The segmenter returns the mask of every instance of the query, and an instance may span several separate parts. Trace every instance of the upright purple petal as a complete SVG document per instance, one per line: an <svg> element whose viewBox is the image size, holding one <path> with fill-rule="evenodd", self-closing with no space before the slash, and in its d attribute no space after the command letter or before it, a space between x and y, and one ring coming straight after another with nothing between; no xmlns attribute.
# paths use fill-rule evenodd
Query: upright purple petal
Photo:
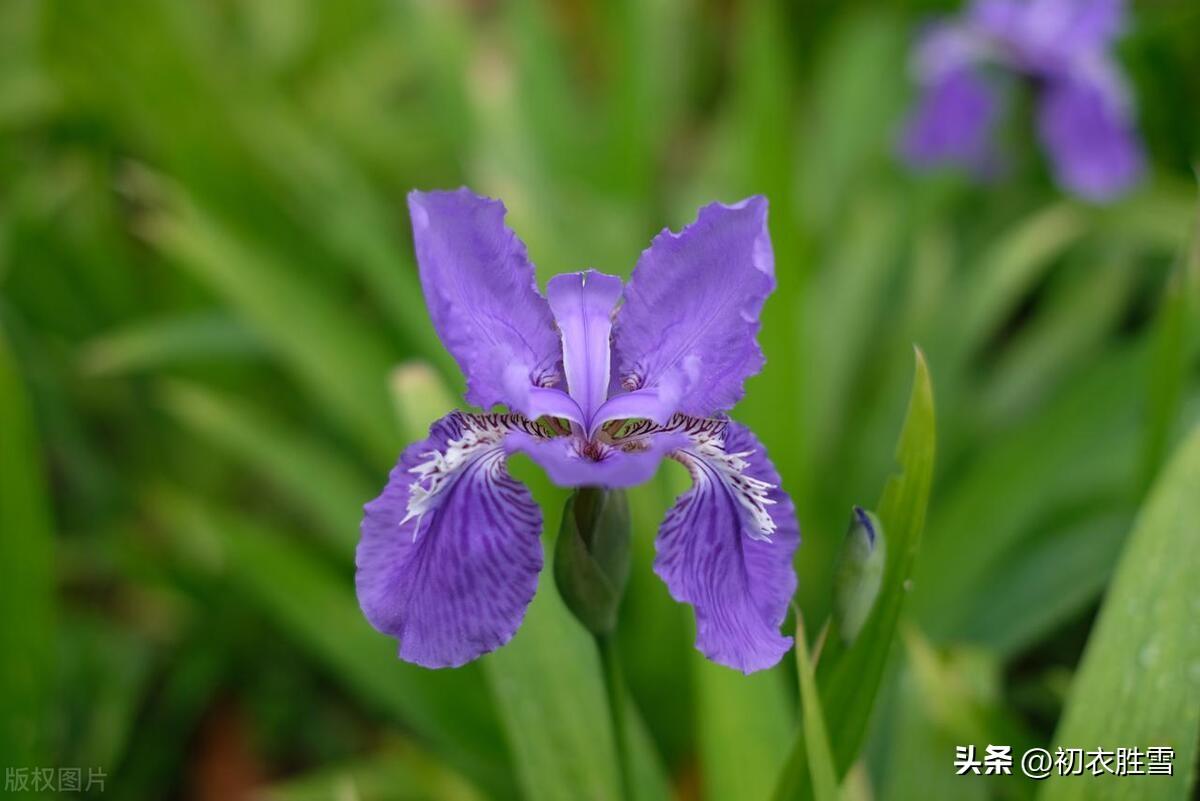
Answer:
<svg viewBox="0 0 1200 801"><path fill-rule="evenodd" d="M1024 23L1029 0L974 0L966 10L964 23L971 28L997 40L1010 40L1020 35L1020 30Z"/></svg>
<svg viewBox="0 0 1200 801"><path fill-rule="evenodd" d="M1016 67L1034 72L1056 71L1085 53L1103 50L1121 33L1125 25L1124 0L977 0L968 13L968 22L983 34L992 38Z"/></svg>
<svg viewBox="0 0 1200 801"><path fill-rule="evenodd" d="M535 592L542 561L540 511L526 488L507 474L503 438L509 432L508 415L470 416L455 412L432 425L429 438L406 448L380 496L366 505L358 549L356 583L359 603L373 627L399 640L399 658L430 668L459 666L508 642L516 631Z"/></svg>
<svg viewBox="0 0 1200 801"><path fill-rule="evenodd" d="M1049 47L1053 47L1076 54L1086 51L1105 48L1123 32L1125 25L1125 0L1032 0L1029 5L1027 26Z"/></svg>
<svg viewBox="0 0 1200 801"><path fill-rule="evenodd" d="M744 380L758 372L765 361L756 340L761 307L775 285L773 253L767 228L767 201L761 197L752 197L731 206L712 204L701 209L696 221L677 234L664 229L641 255L626 291L613 331L615 387L626 390L643 389L656 400L646 411L647 416L663 423L676 411L703 416L731 408L742 396Z"/></svg>
<svg viewBox="0 0 1200 801"><path fill-rule="evenodd" d="M535 274L522 241L504 224L505 208L501 202L476 196L464 188L455 191L413 192L408 196L421 281L432 321L442 341L459 364L468 381L467 401L485 409L502 402L532 418L544 413L532 388L561 383L559 340L548 304L537 291Z"/></svg>
<svg viewBox="0 0 1200 801"><path fill-rule="evenodd" d="M607 398L611 367L610 338L613 311L621 295L622 281L617 277L590 270L585 272L559 275L550 280L547 287L547 298L562 338L563 366L570 394L582 411L584 427L590 437L593 416Z"/></svg>
<svg viewBox="0 0 1200 801"><path fill-rule="evenodd" d="M1040 98L1037 125L1038 134L1049 156L1056 181L1067 190L1083 198L1094 201L1108 201L1129 190L1141 177L1144 167L1144 155L1132 122L1127 116L1119 97L1104 83L1073 76L1049 82Z"/></svg>
<svg viewBox="0 0 1200 801"><path fill-rule="evenodd" d="M986 173L996 160L992 136L998 113L998 105L994 90L979 72L971 68L961 68L945 74L924 88L914 113L907 123L901 145L901 152L909 163L918 168L952 165Z"/></svg>
<svg viewBox="0 0 1200 801"><path fill-rule="evenodd" d="M979 67L992 56L993 47L985 36L981 36L976 27L952 19L932 22L923 27L911 60L911 69L917 82L924 86L937 82L948 75L964 69Z"/></svg>
<svg viewBox="0 0 1200 801"><path fill-rule="evenodd" d="M758 440L747 428L732 422L718 426L712 421L689 421L694 443L677 457L690 469L694 483L692 489L679 497L665 519L658 536L655 569L675 599L693 605L697 623L697 648L710 660L749 673L775 665L793 642L778 632L797 584L791 559L800 539L792 502L779 486L779 477Z"/></svg>

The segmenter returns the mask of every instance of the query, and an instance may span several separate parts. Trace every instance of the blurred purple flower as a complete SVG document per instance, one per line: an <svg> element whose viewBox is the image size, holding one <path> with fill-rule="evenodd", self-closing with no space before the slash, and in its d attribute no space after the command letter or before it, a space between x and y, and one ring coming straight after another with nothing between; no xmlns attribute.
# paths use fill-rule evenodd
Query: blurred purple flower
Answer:
<svg viewBox="0 0 1200 801"><path fill-rule="evenodd" d="M560 486L628 487L648 480L665 456L687 466L694 487L678 498L659 530L655 568L675 599L695 607L698 647L709 659L748 673L774 665L792 643L778 632L797 583L791 558L800 538L793 507L761 445L748 429L722 416L743 395L743 382L765 363L756 341L761 306L774 287L773 254L766 225L767 202L758 196L730 206L710 204L679 234L663 231L641 256L629 283L592 270L553 277L542 298L524 244L505 226L503 203L460 191L413 193L408 197L421 279L434 327L468 379L467 401L485 409L504 403L508 414L452 412L432 425L429 438L406 448L380 496L366 505L357 557L357 592L364 614L376 629L398 639L400 658L428 667L458 666L504 644L513 636L531 600L542 564L541 515L530 494L504 467L510 453L525 452Z"/></svg>
<svg viewBox="0 0 1200 801"><path fill-rule="evenodd" d="M1048 155L1055 180L1068 192L1093 201L1108 201L1134 186L1144 170L1144 156L1136 131L1129 94L1121 72L1109 53L1112 42L1124 29L1124 0L975 0L961 16L931 24L917 46L913 69L923 92L902 138L901 153L918 169L953 163L983 175L994 171L1000 161L992 136L1000 104L995 78L985 70L990 66L1026 78L1036 90L1037 136Z"/></svg>

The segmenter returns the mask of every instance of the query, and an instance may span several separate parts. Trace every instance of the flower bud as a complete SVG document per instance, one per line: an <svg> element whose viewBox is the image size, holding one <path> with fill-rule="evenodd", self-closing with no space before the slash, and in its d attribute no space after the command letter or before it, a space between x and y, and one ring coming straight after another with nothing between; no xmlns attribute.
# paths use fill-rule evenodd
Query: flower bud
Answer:
<svg viewBox="0 0 1200 801"><path fill-rule="evenodd" d="M843 543L835 571L833 605L835 622L845 645L852 644L866 623L880 590L886 561L886 542L882 526L875 515L856 506L853 511L849 529Z"/></svg>
<svg viewBox="0 0 1200 801"><path fill-rule="evenodd" d="M576 490L567 501L556 546L554 566L555 581L561 596L576 618L594 635L610 634L616 627L618 610L628 575L629 563L630 519L627 499L624 490L608 490L592 487L583 487Z"/></svg>

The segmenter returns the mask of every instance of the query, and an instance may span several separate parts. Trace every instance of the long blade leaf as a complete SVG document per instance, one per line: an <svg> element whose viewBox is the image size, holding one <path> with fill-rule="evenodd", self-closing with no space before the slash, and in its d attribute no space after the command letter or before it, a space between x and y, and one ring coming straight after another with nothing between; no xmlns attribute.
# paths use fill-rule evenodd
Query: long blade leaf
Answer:
<svg viewBox="0 0 1200 801"><path fill-rule="evenodd" d="M837 769L834 763L819 693L817 689L814 670L808 651L802 616L798 614L795 641L795 652L802 709L802 723L812 781L813 801L838 801Z"/></svg>
<svg viewBox="0 0 1200 801"><path fill-rule="evenodd" d="M1174 749L1172 776L1119 776L1114 774L1050 777L1039 797L1043 801L1134 799L1172 801L1190 798L1196 775L1196 753L1200 731L1200 613L1200 550L1197 546L1200 512L1200 426L1176 454L1153 489L1140 514L1086 648L1081 666L1073 684L1053 743L1063 747L1164 747Z"/></svg>
<svg viewBox="0 0 1200 801"><path fill-rule="evenodd" d="M846 774L862 743L896 633L899 617L920 544L932 482L935 451L935 421L932 382L923 354L917 349L912 392L897 452L900 471L887 481L877 513L889 538L888 560L880 593L866 625L852 646L843 646L834 623L817 675L824 708L838 710L838 715L830 720L830 739L839 776ZM807 749L802 731L795 741L776 790L775 799L807 798L809 791Z"/></svg>
<svg viewBox="0 0 1200 801"><path fill-rule="evenodd" d="M45 726L53 690L54 626L53 532L48 498L29 396L3 331L0 327L0 533L0 673L0 751L9 765L43 765L47 746Z"/></svg>

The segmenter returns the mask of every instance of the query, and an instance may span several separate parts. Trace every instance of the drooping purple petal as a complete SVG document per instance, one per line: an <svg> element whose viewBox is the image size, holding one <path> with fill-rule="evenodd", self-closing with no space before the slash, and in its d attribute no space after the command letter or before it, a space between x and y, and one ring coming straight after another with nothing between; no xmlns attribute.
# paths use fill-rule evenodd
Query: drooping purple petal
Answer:
<svg viewBox="0 0 1200 801"><path fill-rule="evenodd" d="M405 449L380 496L366 505L356 560L356 585L359 602L368 620L378 630L399 640L399 658L430 668L459 666L506 643L515 633L534 594L542 560L540 511L527 489L507 474L503 439L510 429L529 427L507 415L471 416L455 412L432 425L429 438Z"/></svg>
<svg viewBox="0 0 1200 801"><path fill-rule="evenodd" d="M609 388L611 361L610 337L613 311L621 295L622 281L617 277L590 270L585 272L559 275L550 280L547 287L547 298L562 338L563 365L570 394L582 411L584 428L588 436L592 434L592 418L606 399Z"/></svg>
<svg viewBox="0 0 1200 801"><path fill-rule="evenodd" d="M1037 128L1039 136L1049 156L1056 181L1067 190L1083 198L1095 201L1110 200L1130 189L1141 177L1144 167L1144 155L1132 122L1126 115L1119 97L1105 83L1082 79L1077 75L1049 82L1039 101Z"/></svg>
<svg viewBox="0 0 1200 801"><path fill-rule="evenodd" d="M915 167L922 168L951 165L986 173L996 162L992 134L998 115L998 105L995 92L982 75L972 68L961 68L945 74L924 88L915 110L906 126L901 145L901 151L906 160Z"/></svg>
<svg viewBox="0 0 1200 801"><path fill-rule="evenodd" d="M729 409L742 397L744 380L758 372L765 361L756 340L762 303L774 288L774 260L767 224L767 201L761 197L752 197L733 205L711 204L700 210L697 220L677 234L664 229L642 254L625 291L623 307L618 314L613 333L615 389L644 389L657 400L646 413L661 424L676 411L702 416Z"/></svg>
<svg viewBox="0 0 1200 801"><path fill-rule="evenodd" d="M559 339L548 304L537 291L534 270L522 241L504 224L505 208L501 202L476 196L464 188L455 191L413 192L408 196L421 282L432 321L442 341L459 364L468 381L467 401L485 409L502 402L532 418L545 411L537 408L538 396L530 390L561 382ZM557 397L541 398L543 404L561 402Z"/></svg>
<svg viewBox="0 0 1200 801"><path fill-rule="evenodd" d="M595 486L614 489L634 486L645 482L652 478L663 458L669 453L688 444L685 436L670 432L649 436L636 442L617 445L598 443L587 443L576 437L564 437L544 439L517 432L507 438L505 446L511 452L524 452L544 469L553 482L562 487Z"/></svg>
<svg viewBox="0 0 1200 801"><path fill-rule="evenodd" d="M673 598L693 605L697 623L697 648L712 661L749 673L775 665L793 642L778 632L797 584L791 559L800 539L792 501L779 487L780 479L760 443L748 429L732 421L719 427L714 421L689 421L693 442L679 457L693 476L693 488L679 497L664 521L657 540L656 572L666 583Z"/></svg>

